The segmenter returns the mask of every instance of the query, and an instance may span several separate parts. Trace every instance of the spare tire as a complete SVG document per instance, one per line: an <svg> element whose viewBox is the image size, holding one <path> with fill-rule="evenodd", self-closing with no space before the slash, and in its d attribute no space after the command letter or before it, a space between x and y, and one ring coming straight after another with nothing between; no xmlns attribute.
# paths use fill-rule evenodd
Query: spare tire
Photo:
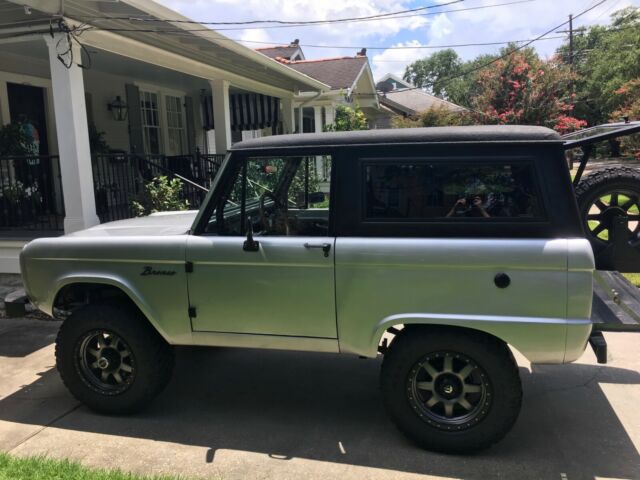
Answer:
<svg viewBox="0 0 640 480"><path fill-rule="evenodd" d="M583 178L575 189L576 196L581 218L588 238L591 242L596 255L612 244L612 232L613 222L616 217L627 217L628 240L632 241L640 239L640 169L624 166L612 166L596 170Z"/></svg>

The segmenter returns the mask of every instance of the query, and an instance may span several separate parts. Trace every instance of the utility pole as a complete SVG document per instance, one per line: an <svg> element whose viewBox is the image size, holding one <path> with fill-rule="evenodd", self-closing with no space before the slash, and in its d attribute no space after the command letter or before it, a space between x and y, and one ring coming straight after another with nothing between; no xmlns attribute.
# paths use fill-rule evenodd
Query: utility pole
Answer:
<svg viewBox="0 0 640 480"><path fill-rule="evenodd" d="M573 72L574 66L574 54L573 31L573 16L571 13L569 16L569 62L571 71Z"/></svg>

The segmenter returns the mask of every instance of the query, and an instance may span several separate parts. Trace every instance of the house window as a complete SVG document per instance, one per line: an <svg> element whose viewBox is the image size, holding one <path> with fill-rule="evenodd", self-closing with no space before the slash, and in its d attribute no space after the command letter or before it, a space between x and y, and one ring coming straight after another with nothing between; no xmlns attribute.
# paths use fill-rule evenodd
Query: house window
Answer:
<svg viewBox="0 0 640 480"><path fill-rule="evenodd" d="M161 136L159 116L159 111L158 94L150 92L140 91L140 97L142 124L142 128L145 152L147 154L161 154Z"/></svg>
<svg viewBox="0 0 640 480"><path fill-rule="evenodd" d="M173 96L166 95L165 97L167 124L167 155L182 155L185 151L185 126L183 108L183 102L182 98Z"/></svg>

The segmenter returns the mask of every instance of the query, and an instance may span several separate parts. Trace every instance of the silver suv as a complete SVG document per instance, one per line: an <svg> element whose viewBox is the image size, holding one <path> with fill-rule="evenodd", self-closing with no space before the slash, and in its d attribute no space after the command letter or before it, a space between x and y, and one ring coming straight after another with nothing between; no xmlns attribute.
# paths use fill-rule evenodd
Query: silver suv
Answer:
<svg viewBox="0 0 640 480"><path fill-rule="evenodd" d="M63 237L34 240L25 247L20 261L29 300L44 312L64 318L57 340L57 367L68 389L80 400L98 412L130 412L140 409L159 393L171 377L173 345L225 346L342 353L374 358L383 353L381 384L385 405L396 425L410 438L426 449L454 452L471 451L491 445L508 433L519 413L522 394L513 348L534 363L567 363L581 356L591 332L593 253L583 231L560 136L542 127L461 127L276 136L239 143L230 151L200 212L172 212L104 224Z"/></svg>

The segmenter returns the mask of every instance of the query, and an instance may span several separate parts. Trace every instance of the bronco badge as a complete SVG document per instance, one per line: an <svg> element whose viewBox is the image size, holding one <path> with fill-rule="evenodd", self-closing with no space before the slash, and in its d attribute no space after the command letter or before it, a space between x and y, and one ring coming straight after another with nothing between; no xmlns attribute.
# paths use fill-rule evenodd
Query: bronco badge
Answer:
<svg viewBox="0 0 640 480"><path fill-rule="evenodd" d="M166 270L154 270L152 266L145 266L144 265L143 270L140 274L142 276L146 276L153 275L155 276L160 275L171 276L176 274L176 271Z"/></svg>

